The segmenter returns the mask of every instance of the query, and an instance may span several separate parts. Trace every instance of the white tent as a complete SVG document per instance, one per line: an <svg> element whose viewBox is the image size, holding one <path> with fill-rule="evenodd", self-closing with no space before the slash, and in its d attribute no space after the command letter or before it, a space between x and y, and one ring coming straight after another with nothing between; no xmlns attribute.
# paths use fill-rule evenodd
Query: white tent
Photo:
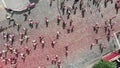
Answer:
<svg viewBox="0 0 120 68"><path fill-rule="evenodd" d="M12 9L14 11L21 11L27 9L27 6L30 4L29 0L2 0L4 7L8 9Z"/></svg>

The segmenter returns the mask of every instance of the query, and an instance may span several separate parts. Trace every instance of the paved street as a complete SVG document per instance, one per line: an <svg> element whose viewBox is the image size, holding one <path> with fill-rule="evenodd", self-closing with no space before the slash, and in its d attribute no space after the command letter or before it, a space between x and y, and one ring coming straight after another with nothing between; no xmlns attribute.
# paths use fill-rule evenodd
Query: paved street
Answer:
<svg viewBox="0 0 120 68"><path fill-rule="evenodd" d="M58 3L61 4L57 0L53 1L51 8L49 5L49 0L38 0L34 1L34 0L31 1L36 3L36 4L35 8L32 9L30 15L28 15L28 19L30 18L34 21L38 21L39 23L38 29L35 29L35 27L31 29L29 26L29 22L28 21L24 21L24 18L23 13L29 13L27 12L15 12L15 13L12 18L15 19L16 23L22 25L20 32L23 32L23 29L24 27L28 29L28 34L30 37L29 43L25 43L24 41L23 45L20 45L19 38L20 38L19 33L17 30L17 26L9 28L3 31L3 32L7 32L11 34L15 34L15 41L13 47L21 51L19 52L24 52L23 49L26 45L27 46L32 49L30 55L27 55L26 60L25 62L22 62L19 57L18 60L18 68L38 68L38 66L44 66L47 68L57 68L56 65L52 65L51 62L46 60L46 55L50 55L50 61L56 54L60 56L60 58L62 61L62 68L86 68L93 63L100 59L105 54L114 50L114 45L113 47L114 41L113 43L114 37L111 38L110 42L108 42L106 38L106 34L104 32L104 21L108 20L114 16L116 16L116 18L111 22L116 22L114 26L114 30L111 32L113 33L119 30L120 28L119 17L120 19L120 12L116 15L114 7L115 1L112 5L109 1L107 8L104 8L104 2L103 0L100 4L101 12L98 12L96 6L92 5L92 2L89 2L91 6L92 7L88 7L86 3L87 3L88 0L85 0L85 4L86 8L85 18L82 18L81 11L82 10L77 9L77 11L76 15L73 14L73 10L70 18L67 21L66 15L62 15L63 19L67 22L67 28L69 28L69 23L71 18L72 20L73 18L74 32L69 34L68 34L66 29L62 29L62 21L59 26L57 25L56 20L58 13L59 15L58 7ZM37 42L39 42L39 36L41 36L45 37L45 41L46 45L44 49L41 48L41 43L38 43L38 47L37 48L36 50L33 50L33 47L31 41L33 40L37 40ZM8 20L5 19L5 16L6 12L4 12L3 7L2 7L0 11L3 11L3 13L0 13L1 17L0 18L1 22L0 25L4 27L8 27ZM55 48L51 48L51 41L55 39L55 36L57 31L60 31L61 33L59 41L58 39ZM94 26L96 22L100 24L100 30L97 35L93 30L93 26ZM97 37L101 37L101 38L98 44L96 44L95 45L91 51L90 48L91 43L95 42L95 38L99 38ZM3 45L6 43L4 39L3 41L3 38L0 38L0 42L1 46L0 50L6 49L5 48ZM106 47L107 48L103 50L103 53L101 53L98 45L99 45L99 43L105 43L102 45ZM66 45L69 46L69 50L68 57L65 57L65 50L64 48ZM72 6L73 2L73 0L67 0L69 1L65 1L65 5L68 6ZM47 29L45 26L45 17L48 17L49 21L49 26ZM9 63L3 68L9 68L10 64ZM78 7L79 6L79 2L75 5ZM103 18L101 17L101 13L103 14ZM0 37L2 37L2 33L1 31ZM92 11L92 14L89 12ZM6 57L9 58L10 56ZM1 7L1 3L0 5Z"/></svg>

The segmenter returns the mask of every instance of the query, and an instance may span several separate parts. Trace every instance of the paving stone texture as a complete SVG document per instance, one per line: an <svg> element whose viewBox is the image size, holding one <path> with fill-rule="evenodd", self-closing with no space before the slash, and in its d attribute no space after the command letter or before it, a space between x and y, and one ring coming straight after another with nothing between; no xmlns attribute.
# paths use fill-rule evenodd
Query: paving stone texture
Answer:
<svg viewBox="0 0 120 68"><path fill-rule="evenodd" d="M20 32L24 31L21 29L24 27L28 29L28 34L30 37L29 43L25 43L24 41L23 45L20 45L20 43L18 39L20 38L17 30L17 26L4 30L3 32L5 31L11 34L15 34L15 41L13 47L19 49L20 52L24 52L23 48L26 46L27 46L32 49L30 55L27 55L26 58L25 62L22 62L22 61L19 57L17 63L17 68L38 68L38 66L44 66L47 68L57 68L57 66L56 65L52 65L51 62L46 60L46 56L49 55L50 57L50 59L56 55L60 56L60 58L62 62L62 67L60 68L86 68L91 64L95 62L96 60L101 59L101 57L105 54L109 52L111 52L115 49L113 45L114 44L118 45L114 41L114 37L111 38L110 42L108 42L106 38L106 34L104 32L104 21L108 20L114 16L116 16L116 18L111 21L114 22L115 22L114 29L115 30L111 32L113 33L119 30L120 28L120 22L119 24L120 18L120 12L117 14L116 14L114 6L116 0L111 4L112 3L108 2L108 5L105 9L104 6L104 0L100 3L101 12L99 13L97 10L96 6L92 5L92 2L89 2L91 7L91 8L87 6L87 4L88 0L84 0L85 2L86 10L85 14L85 18L82 18L81 14L81 10L77 9L77 12L75 16L72 12L70 19L66 19L66 15L62 15L63 19L67 22L67 28L69 28L69 23L71 18L72 20L73 18L74 31L73 33L67 34L67 30L65 28L63 31L62 27L62 23L61 21L59 27L57 24L57 15L59 15L59 10L58 6L60 6L60 1L63 1L61 0L57 0L53 1L51 8L49 5L50 0L33 0L31 1L36 3L35 9L34 7L31 11L31 13L28 17L28 19L30 18L34 21L38 21L39 23L38 29L33 28L33 29L30 28L28 24L29 24L29 22L24 20L23 12L17 12L14 14L12 18L14 18L16 22L17 23L22 25L21 28ZM8 27L8 20L5 19L5 15L8 13L3 9L3 6L2 9L0 4L0 21L1 19L0 25L4 27ZM103 53L100 53L99 47L96 43L92 50L90 50L90 45L95 42L95 38L98 38L96 37L101 37L101 40L100 38L99 43L104 43L103 45L107 47L107 48L103 50ZM56 32L59 31L61 32L60 37L60 39L56 40L58 42L55 44L55 48L51 48L51 41L55 39L56 37ZM41 47L41 43L40 45L38 36L44 36L45 43L45 47L43 50ZM6 49L5 48L4 43L5 45L5 40L2 39L2 31L0 34L0 46L1 44L0 50ZM93 26L96 24L94 23L99 23L100 27L101 26L99 31L97 35L93 30ZM38 44L37 49L33 51L32 40L37 40ZM72 6L73 2L73 0L67 0L69 1L65 1L65 5L68 6ZM49 26L47 29L45 26L45 17L48 17L49 21ZM67 46L68 46L69 50L68 57L65 57L65 51L64 47ZM9 64L5 65L1 62L1 65L2 63L4 67L2 68L10 68L11 64L7 63ZM79 2L75 5L78 6L79 6ZM101 13L103 14L103 18L101 17ZM91 11L94 13L90 14L90 12ZM10 57L8 54L8 58Z"/></svg>

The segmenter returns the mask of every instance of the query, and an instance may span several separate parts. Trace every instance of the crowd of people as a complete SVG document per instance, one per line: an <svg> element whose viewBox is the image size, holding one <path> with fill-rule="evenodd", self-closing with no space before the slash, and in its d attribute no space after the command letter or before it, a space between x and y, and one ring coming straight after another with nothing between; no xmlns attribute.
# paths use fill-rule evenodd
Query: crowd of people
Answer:
<svg viewBox="0 0 120 68"><path fill-rule="evenodd" d="M29 14L30 16L30 11L27 13L23 13L24 21L28 21L28 27L29 25L30 29L27 28L22 26L20 23L16 23L16 21L12 16L14 15L12 11L11 16L8 16L7 14L6 18L9 22L8 21L8 26L10 26L16 29L19 35L19 37L20 38L16 39L16 36L13 32L12 34L4 30L0 32L2 32L2 38L6 43L5 42L3 46L6 48L4 50L0 51L0 58L5 65L10 64L11 64L13 68L17 68L18 60L19 59L21 59L24 64L26 59L31 53L31 52L37 49L38 45L41 45L41 48L44 50L47 42L44 38L46 37L42 36L39 36L38 38L39 40L36 39L31 41L29 40L33 39L29 36L28 31L33 28L38 29L39 25L39 21L34 21L32 18L28 19ZM74 32L75 28L74 23L73 25L74 21L71 17L72 16L71 14L75 15L77 14L77 10L80 10L82 18L85 18L85 15L87 11L86 9L86 5L85 0L74 0L73 4L70 6L65 5L66 2L70 0L65 0L60 4L60 8L59 8L62 14L60 14L57 16L56 17L56 25L58 25L62 24L62 29L66 31L67 34ZM104 28L104 30L106 37L108 41L109 42L112 36L112 31L114 30L114 26L115 24L112 20L116 17L112 17L104 22L104 26L102 26L98 23L96 23L93 27L93 31L97 34L99 34L99 30L103 28ZM46 59L47 61L51 62L52 65L56 65L58 67L56 68L61 68L62 64L62 62L59 56L60 55L55 55L55 57L51 58L47 54ZM99 43L100 37L99 37L95 39L95 43L91 43L90 48L92 50L94 45L99 45L99 50L100 48L102 54L103 50L107 47L102 45L104 45L104 43ZM51 48L53 48L54 49L61 36L61 32L59 31L57 31L55 37L51 42ZM102 0L88 0L88 2L87 4L89 8L92 5L88 3L91 2L93 2L92 6L93 5L94 5L98 8L99 8L99 12L101 12L101 9L99 7L100 5ZM14 47L14 43L17 41L19 41L18 45L23 45L24 41L27 45L27 43L32 43L32 45L31 47L25 46L21 49L23 49L23 51L21 51L17 48ZM69 54L69 47L67 44L64 48L65 51L64 54L67 58ZM44 19L46 28L49 28L50 22L48 17L44 17L46 18ZM115 4L116 15L117 13L118 15L119 3L120 1L116 1ZM105 9L107 7L107 3L109 2L113 3L113 0L104 0L104 5ZM50 2L49 6L52 7L52 3L56 0L50 0ZM66 22L63 16L66 16L67 20L70 20L70 22ZM2 25L1 27L1 31L3 29ZM78 4L79 4L79 7L75 5ZM45 66L42 67L43 68L46 68L46 66ZM40 66L37 68L42 68ZM2 65L0 68L3 68ZM91 10L91 14L93 13ZM7 26L6 29L8 28L9 29ZM68 25L70 26L67 26Z"/></svg>

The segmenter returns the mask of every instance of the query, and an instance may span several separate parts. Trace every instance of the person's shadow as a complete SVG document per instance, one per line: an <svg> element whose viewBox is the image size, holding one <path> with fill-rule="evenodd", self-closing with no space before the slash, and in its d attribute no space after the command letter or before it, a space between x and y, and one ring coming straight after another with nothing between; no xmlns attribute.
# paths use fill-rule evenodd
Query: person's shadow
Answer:
<svg viewBox="0 0 120 68"><path fill-rule="evenodd" d="M40 1L38 0L29 0L31 4L32 3L38 3Z"/></svg>

